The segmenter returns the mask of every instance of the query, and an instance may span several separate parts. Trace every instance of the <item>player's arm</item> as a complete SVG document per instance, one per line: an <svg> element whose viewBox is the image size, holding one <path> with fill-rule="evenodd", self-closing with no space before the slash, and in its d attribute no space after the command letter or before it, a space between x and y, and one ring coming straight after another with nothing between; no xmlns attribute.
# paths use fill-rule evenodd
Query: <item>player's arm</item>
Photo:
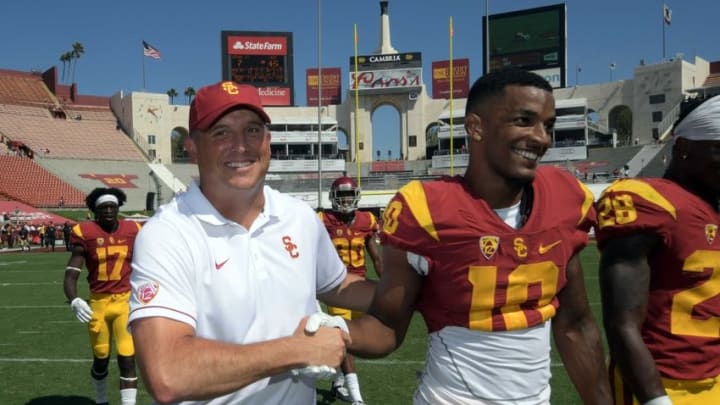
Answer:
<svg viewBox="0 0 720 405"><path fill-rule="evenodd" d="M609 348L622 373L623 378L641 403L666 394L653 358L643 341L640 330L646 315L651 270L647 260L648 253L658 246L659 240L656 235L642 234L609 239L602 250L600 265L600 283L602 298L603 319Z"/></svg>
<svg viewBox="0 0 720 405"><path fill-rule="evenodd" d="M352 342L348 348L349 351L361 357L375 358L387 355L402 344L414 311L416 301L420 291L422 281L422 277L409 265L406 251L387 245L383 249L383 261L386 265L383 275L379 282L368 313L356 320L352 320L348 322Z"/></svg>
<svg viewBox="0 0 720 405"><path fill-rule="evenodd" d="M383 264L381 255L379 250L378 244L375 239L375 234L370 234L366 239L366 249L369 255L373 262L375 271L379 279L382 277L383 269Z"/></svg>
<svg viewBox="0 0 720 405"><path fill-rule="evenodd" d="M369 307L376 288L376 282L373 280L369 280L351 273L347 273L345 278L339 286L327 292L318 295L318 298L327 305L365 312Z"/></svg>
<svg viewBox="0 0 720 405"><path fill-rule="evenodd" d="M345 355L345 343L342 332L337 328L320 328L314 335L306 334L304 330L307 318L303 319L291 336L250 344L241 345L215 340L209 340L195 336L195 330L188 324L162 317L148 317L132 321L131 326L139 367L143 380L152 396L158 403L165 404L188 400L206 400L233 392L261 379L310 365L326 365L338 367Z"/></svg>
<svg viewBox="0 0 720 405"><path fill-rule="evenodd" d="M585 287L582 266L579 258L579 254L575 254L568 263L566 271L567 277L567 283L558 295L559 307L556 315L552 321L553 337L566 369L584 404L607 404L612 403L609 384L603 356L600 332L590 310Z"/></svg>
<svg viewBox="0 0 720 405"><path fill-rule="evenodd" d="M64 275L64 281L63 283L64 293L69 302L73 301L78 296L77 289L77 284L84 262L84 257L85 251L82 245L76 244L72 246L71 255L67 263Z"/></svg>

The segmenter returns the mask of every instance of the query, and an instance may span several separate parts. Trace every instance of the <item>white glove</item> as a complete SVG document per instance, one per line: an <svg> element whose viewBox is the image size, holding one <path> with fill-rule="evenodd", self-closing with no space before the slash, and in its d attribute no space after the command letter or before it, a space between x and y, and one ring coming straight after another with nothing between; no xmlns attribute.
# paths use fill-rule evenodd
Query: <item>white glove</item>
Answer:
<svg viewBox="0 0 720 405"><path fill-rule="evenodd" d="M92 318L93 312L91 308L86 301L79 297L74 298L70 304L73 311L76 317L80 322L84 323L88 323Z"/></svg>
<svg viewBox="0 0 720 405"><path fill-rule="evenodd" d="M324 366L308 366L303 368L291 370L291 374L295 377L301 376L313 379L328 380L334 378L338 371L331 367L323 365Z"/></svg>
<svg viewBox="0 0 720 405"><path fill-rule="evenodd" d="M335 327L340 329L349 334L349 330L345 321L341 316L331 316L323 312L316 312L309 317L305 327L305 331L312 334L316 333L320 327ZM320 366L308 366L303 368L290 370L293 376L302 376L315 379L320 379L325 380L333 378L337 374L337 370L331 367L324 365Z"/></svg>
<svg viewBox="0 0 720 405"><path fill-rule="evenodd" d="M338 316L331 316L323 312L316 312L309 317L305 327L305 332L313 334L317 332L320 327L334 327L339 328L345 332L349 334L349 330L347 325L345 321L342 317Z"/></svg>

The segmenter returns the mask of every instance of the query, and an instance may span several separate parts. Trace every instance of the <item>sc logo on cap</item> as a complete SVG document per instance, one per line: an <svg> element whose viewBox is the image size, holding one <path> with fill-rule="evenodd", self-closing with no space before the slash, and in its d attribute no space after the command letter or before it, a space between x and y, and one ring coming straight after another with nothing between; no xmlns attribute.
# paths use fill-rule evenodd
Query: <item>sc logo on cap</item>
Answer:
<svg viewBox="0 0 720 405"><path fill-rule="evenodd" d="M239 90L235 84L231 82L227 81L229 82L223 82L221 85L223 89L227 94L234 95L239 94Z"/></svg>

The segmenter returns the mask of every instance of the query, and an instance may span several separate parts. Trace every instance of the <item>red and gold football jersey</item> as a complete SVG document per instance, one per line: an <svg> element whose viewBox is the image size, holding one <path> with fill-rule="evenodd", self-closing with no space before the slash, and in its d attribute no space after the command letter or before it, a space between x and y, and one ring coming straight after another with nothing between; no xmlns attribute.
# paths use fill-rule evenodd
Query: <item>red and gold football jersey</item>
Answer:
<svg viewBox="0 0 720 405"><path fill-rule="evenodd" d="M382 242L426 257L429 265L417 306L431 333L450 325L485 331L500 331L524 329L540 324L554 316L558 305L557 295L566 283L566 266L570 258L587 244L587 232L594 224L593 195L587 188L569 174L552 167L540 167L532 184L534 197L531 215L519 230L508 226L483 199L473 197L460 176L422 183L414 181L401 188L388 205L383 216Z"/></svg>
<svg viewBox="0 0 720 405"><path fill-rule="evenodd" d="M655 359L659 372L665 377L682 380L695 380L720 375L720 241L717 237L720 215L706 202L673 182L663 179L625 179L613 183L603 194L597 205L598 215L598 245L601 249L607 239L642 233L656 234L661 238L663 247L653 251L649 261L651 272L646 319L642 328L643 339Z"/></svg>
<svg viewBox="0 0 720 405"><path fill-rule="evenodd" d="M371 212L356 210L354 219L350 225L346 224L332 211L318 213L321 219L326 228L342 262L346 265L348 272L364 277L366 273L366 254L365 249L367 239L373 235L378 230L378 226L376 218Z"/></svg>
<svg viewBox="0 0 720 405"><path fill-rule="evenodd" d="M70 243L82 245L85 251L85 261L88 272L87 279L91 293L122 293L130 290L130 278L132 253L135 239L140 228L140 224L130 221L120 220L116 231L112 233L106 233L96 222L88 221L79 223L72 228Z"/></svg>

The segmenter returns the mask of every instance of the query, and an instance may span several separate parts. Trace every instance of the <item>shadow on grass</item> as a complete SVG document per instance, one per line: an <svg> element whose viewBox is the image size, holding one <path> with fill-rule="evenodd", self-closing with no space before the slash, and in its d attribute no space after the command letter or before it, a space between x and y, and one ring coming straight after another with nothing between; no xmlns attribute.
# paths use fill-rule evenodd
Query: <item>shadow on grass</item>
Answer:
<svg viewBox="0 0 720 405"><path fill-rule="evenodd" d="M25 405L95 405L95 401L91 399L86 397L76 396L68 396L52 395L43 397L35 398L26 403Z"/></svg>
<svg viewBox="0 0 720 405"><path fill-rule="evenodd" d="M316 388L317 400L316 405L327 405L336 404L336 397L333 392L329 389ZM343 403L342 401L338 401L337 403Z"/></svg>

